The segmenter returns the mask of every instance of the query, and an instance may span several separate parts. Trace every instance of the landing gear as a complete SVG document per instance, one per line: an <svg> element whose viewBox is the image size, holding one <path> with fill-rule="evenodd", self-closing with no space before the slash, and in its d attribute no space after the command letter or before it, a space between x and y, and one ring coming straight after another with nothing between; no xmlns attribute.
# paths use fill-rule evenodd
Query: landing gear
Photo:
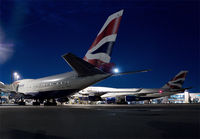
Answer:
<svg viewBox="0 0 200 139"><path fill-rule="evenodd" d="M25 103L23 98L22 98L16 103L19 105L25 106Z"/></svg>
<svg viewBox="0 0 200 139"><path fill-rule="evenodd" d="M40 106L40 100L39 102L37 98L36 101L31 104L34 106Z"/></svg>
<svg viewBox="0 0 200 139"><path fill-rule="evenodd" d="M151 104L151 100L146 100L145 99L144 104Z"/></svg>
<svg viewBox="0 0 200 139"><path fill-rule="evenodd" d="M13 103L20 105L24 105L22 106L26 105L25 100L24 102L24 98L22 94L17 93L15 96L15 102Z"/></svg>
<svg viewBox="0 0 200 139"><path fill-rule="evenodd" d="M27 104L23 101L25 100L21 97L19 101L18 100L18 105L26 106L25 105Z"/></svg>
<svg viewBox="0 0 200 139"><path fill-rule="evenodd" d="M57 97L56 102L58 102L62 105L70 100L66 97L61 97L63 98L58 98Z"/></svg>
<svg viewBox="0 0 200 139"><path fill-rule="evenodd" d="M23 101L19 101L18 104L19 105L25 106L25 102Z"/></svg>
<svg viewBox="0 0 200 139"><path fill-rule="evenodd" d="M51 102L48 98L47 100L48 101L44 103L44 106L57 106L57 102L56 104L55 98L54 100L53 98Z"/></svg>

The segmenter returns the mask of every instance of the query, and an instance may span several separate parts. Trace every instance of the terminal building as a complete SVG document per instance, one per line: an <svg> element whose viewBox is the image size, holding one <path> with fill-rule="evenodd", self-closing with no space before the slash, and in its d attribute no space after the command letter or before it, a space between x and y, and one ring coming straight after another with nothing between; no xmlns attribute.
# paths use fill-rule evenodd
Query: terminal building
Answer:
<svg viewBox="0 0 200 139"><path fill-rule="evenodd" d="M200 93L190 93L187 91L183 92L185 93L180 93L173 95L171 95L168 99L170 103L200 103Z"/></svg>
<svg viewBox="0 0 200 139"><path fill-rule="evenodd" d="M176 94L169 96L164 97L155 99L152 100L152 103L200 103L200 93L190 93L186 90L185 92Z"/></svg>

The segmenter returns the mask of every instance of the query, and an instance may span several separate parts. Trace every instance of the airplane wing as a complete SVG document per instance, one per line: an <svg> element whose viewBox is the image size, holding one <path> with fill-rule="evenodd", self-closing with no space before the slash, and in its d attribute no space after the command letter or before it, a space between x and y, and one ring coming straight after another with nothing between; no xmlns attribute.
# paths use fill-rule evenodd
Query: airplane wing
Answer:
<svg viewBox="0 0 200 139"><path fill-rule="evenodd" d="M183 92L188 89L191 89L193 87L189 87L187 88L175 89L167 90L166 90L162 93L165 94L167 92L172 92L170 93L174 92L174 94L178 93ZM138 93L134 95L140 97L141 96L145 96L153 94L158 94L158 92L152 91L152 92Z"/></svg>
<svg viewBox="0 0 200 139"><path fill-rule="evenodd" d="M143 72L147 72L152 70L150 69L145 69L145 70L131 71L125 72L115 73L111 76L116 76L129 74L133 74Z"/></svg>
<svg viewBox="0 0 200 139"><path fill-rule="evenodd" d="M105 72L104 72L93 65L78 57L71 53L68 53L63 56L64 59L71 67L73 69L77 72L79 76L86 76L95 74L99 73L97 74L105 74ZM123 72L117 73L113 73L112 76L116 76L129 74L133 74L143 72L147 72L152 70L150 69L146 69L144 70L133 71Z"/></svg>
<svg viewBox="0 0 200 139"><path fill-rule="evenodd" d="M2 92L6 91L6 85L2 82L0 82L0 92Z"/></svg>
<svg viewBox="0 0 200 139"><path fill-rule="evenodd" d="M106 93L102 95L101 94L101 98L115 97L118 97L121 96L119 97L131 95L136 96L138 95L138 92L123 92L125 93L121 92L119 93Z"/></svg>
<svg viewBox="0 0 200 139"><path fill-rule="evenodd" d="M130 93L139 92L144 88L139 88L130 90L123 89L119 90L119 89L115 91L115 90L106 91L105 93Z"/></svg>
<svg viewBox="0 0 200 139"><path fill-rule="evenodd" d="M185 88L175 89L173 89L168 92L183 92L188 89L191 89L193 87L189 87Z"/></svg>
<svg viewBox="0 0 200 139"><path fill-rule="evenodd" d="M2 82L0 82L0 89L5 87L5 84Z"/></svg>
<svg viewBox="0 0 200 139"><path fill-rule="evenodd" d="M8 93L12 92L16 92L17 85L15 84L13 84L7 85L1 82L0 83L0 91L3 92Z"/></svg>

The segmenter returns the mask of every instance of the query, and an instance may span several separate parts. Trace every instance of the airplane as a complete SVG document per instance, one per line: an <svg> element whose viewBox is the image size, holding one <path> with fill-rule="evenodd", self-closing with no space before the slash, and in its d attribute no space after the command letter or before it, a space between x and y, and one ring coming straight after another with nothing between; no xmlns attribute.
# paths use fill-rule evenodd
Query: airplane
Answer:
<svg viewBox="0 0 200 139"><path fill-rule="evenodd" d="M94 86L85 88L85 89L79 91L74 97L88 96L90 101L93 101L104 100L108 98L118 98L115 100L121 100L126 98L126 101L138 101L149 100L166 96L169 96L178 93L183 92L187 89L190 89L188 88L182 88L182 86L186 77L186 75L188 71L180 71L175 77L162 87L160 88L119 88L101 87L96 87Z"/></svg>
<svg viewBox="0 0 200 139"><path fill-rule="evenodd" d="M57 105L55 99L64 97L68 96L85 88L100 81L112 76L144 72L149 71L147 70L132 71L128 72L114 73L112 71L116 64L110 62L111 56L112 48L116 39L119 26L123 12L123 10L121 10L109 16L89 49L83 59L78 57L71 53L68 53L62 56L69 65L73 70L73 71L56 75L51 76L37 79L28 79L18 80L9 85L5 85L4 83L0 82L0 91L5 92L12 93L16 93L16 98L20 98L19 105L25 105L24 99L33 99L37 101L32 104L34 105L39 105L44 102L44 99L48 101L43 105Z"/></svg>

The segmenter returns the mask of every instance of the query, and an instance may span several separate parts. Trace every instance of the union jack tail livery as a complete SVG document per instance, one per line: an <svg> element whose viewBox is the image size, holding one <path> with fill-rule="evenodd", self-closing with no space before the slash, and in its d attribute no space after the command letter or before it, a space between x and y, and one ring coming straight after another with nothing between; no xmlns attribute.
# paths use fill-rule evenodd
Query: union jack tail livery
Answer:
<svg viewBox="0 0 200 139"><path fill-rule="evenodd" d="M180 71L175 77L162 87L162 88L169 89L181 89L186 77L186 75L188 71Z"/></svg>
<svg viewBox="0 0 200 139"><path fill-rule="evenodd" d="M97 67L105 72L111 72L111 71L115 65L114 63L110 63L111 58L112 48L116 39L119 26L120 22L123 12L123 10L120 10L120 11L113 14L109 16L98 34L96 38L92 44L90 48L86 54L84 58L84 60Z"/></svg>

